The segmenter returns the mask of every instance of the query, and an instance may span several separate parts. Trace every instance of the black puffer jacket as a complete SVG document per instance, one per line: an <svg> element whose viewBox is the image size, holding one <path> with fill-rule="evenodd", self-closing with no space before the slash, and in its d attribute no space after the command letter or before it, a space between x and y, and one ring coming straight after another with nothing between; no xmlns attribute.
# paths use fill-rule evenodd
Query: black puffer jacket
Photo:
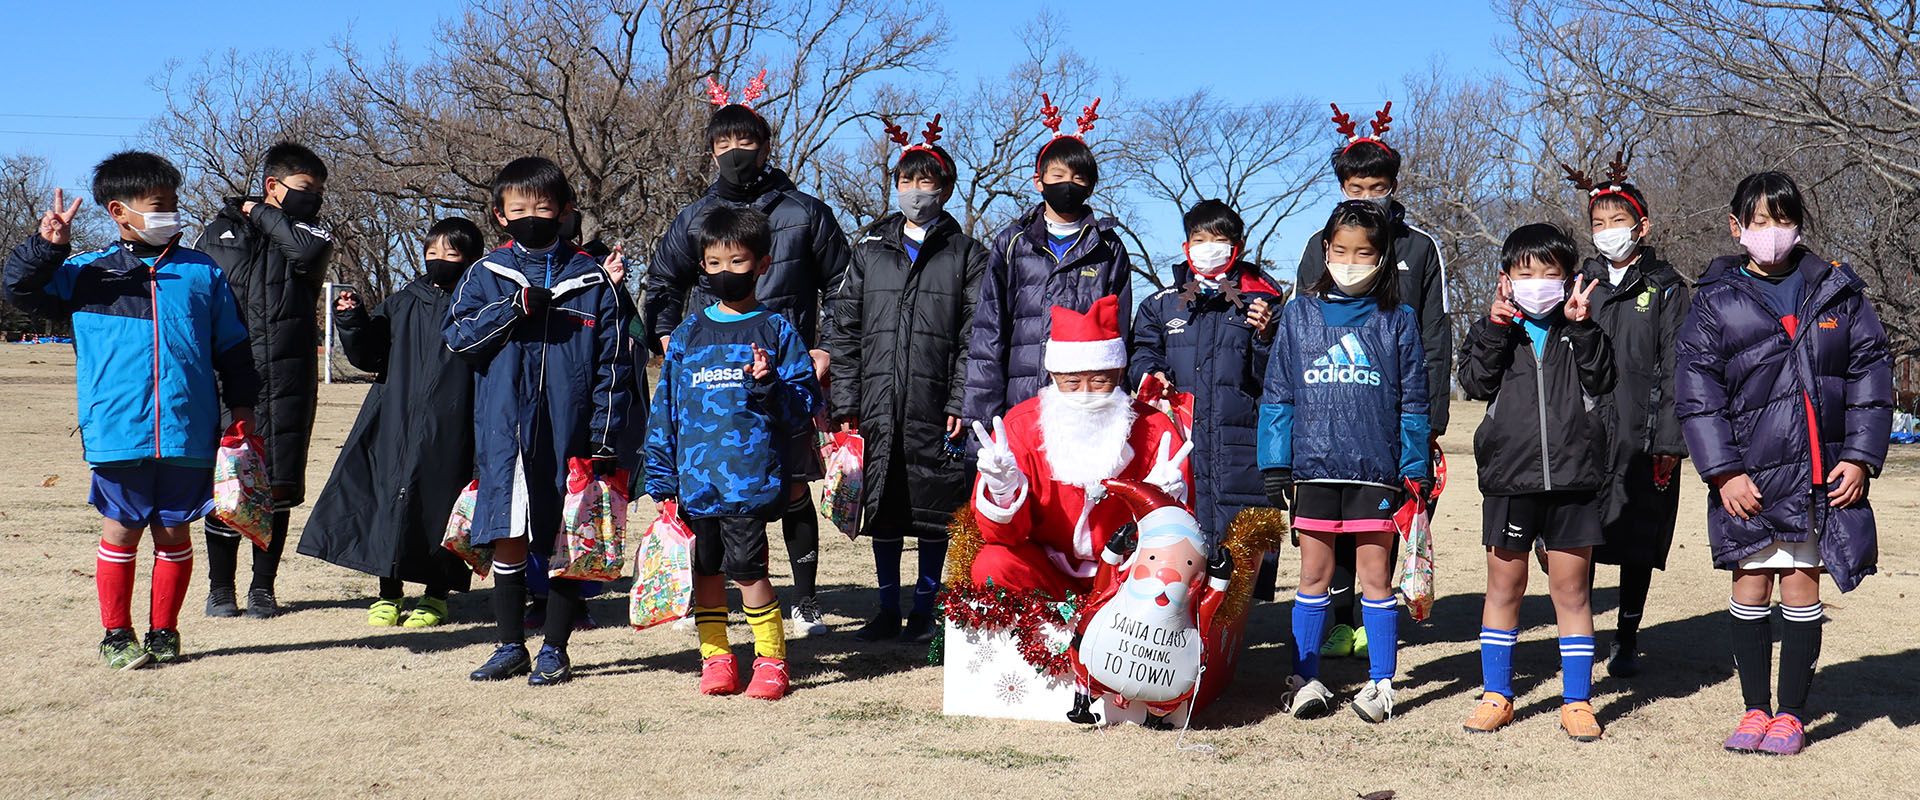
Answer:
<svg viewBox="0 0 1920 800"><path fill-rule="evenodd" d="M769 216L773 237L770 270L757 282L756 297L774 312L783 316L795 327L809 347L818 347L819 318L823 304L821 294L834 285L849 263L848 242L830 208L816 198L799 190L784 172L772 168L760 182L761 192L751 199L737 202L722 197L722 186L716 182L706 194L682 210L659 241L647 273L644 311L650 336L648 347L660 353L659 338L670 336L690 309L700 310L716 302L698 287L701 256L694 233L702 219L722 204L756 209Z"/></svg>
<svg viewBox="0 0 1920 800"><path fill-rule="evenodd" d="M298 222L257 197L228 199L219 216L205 227L193 247L210 255L224 272L236 298L241 317L247 328L255 365L264 385L254 412L265 444L269 475L275 491L282 495L276 506L287 509L304 502L306 462L317 397L320 295L333 245L332 233L314 223ZM248 200L256 203L250 214L242 215L241 208Z"/></svg>
<svg viewBox="0 0 1920 800"><path fill-rule="evenodd" d="M852 262L836 291L824 343L831 356L828 408L834 417L856 416L865 443L865 519L881 525L906 525L917 536L942 536L954 512L966 501L973 465L944 453L946 417L960 417L969 338L980 283L987 268L987 247L963 233L954 217L944 214L928 228L917 260L910 260L904 242L904 218L896 214L880 220L854 245ZM890 519L879 515L887 496L910 512L911 520Z"/></svg>
<svg viewBox="0 0 1920 800"><path fill-rule="evenodd" d="M1488 497L1556 491L1596 491L1607 486L1609 467L1609 434L1615 416L1607 399L1616 382L1612 351L1605 332L1591 320L1571 324L1556 317L1549 330L1543 358L1535 358L1533 343L1523 323L1499 324L1485 317L1474 323L1460 355L1459 382L1468 398L1488 401L1485 418L1473 437L1480 489Z"/></svg>

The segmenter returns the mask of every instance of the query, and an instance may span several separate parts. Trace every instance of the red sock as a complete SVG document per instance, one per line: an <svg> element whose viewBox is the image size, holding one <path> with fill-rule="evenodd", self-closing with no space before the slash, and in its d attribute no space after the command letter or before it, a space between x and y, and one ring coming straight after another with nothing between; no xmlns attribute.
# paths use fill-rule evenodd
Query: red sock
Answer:
<svg viewBox="0 0 1920 800"><path fill-rule="evenodd" d="M135 570L134 559L138 549L124 549L103 540L98 547L96 570L96 586L102 624L108 630L131 628L131 601Z"/></svg>
<svg viewBox="0 0 1920 800"><path fill-rule="evenodd" d="M150 624L151 629L176 629L181 608L184 602L192 571L193 561L192 544L188 542L180 545L177 550L156 549L151 589Z"/></svg>

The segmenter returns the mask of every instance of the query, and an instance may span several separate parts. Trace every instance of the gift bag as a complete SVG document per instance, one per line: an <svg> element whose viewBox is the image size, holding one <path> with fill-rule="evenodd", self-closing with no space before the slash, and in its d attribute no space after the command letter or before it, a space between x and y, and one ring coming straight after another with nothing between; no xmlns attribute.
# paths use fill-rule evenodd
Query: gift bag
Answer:
<svg viewBox="0 0 1920 800"><path fill-rule="evenodd" d="M1170 396L1166 396L1166 383L1150 373L1143 376L1135 397L1167 415L1186 440L1192 437L1194 406L1194 397L1192 393L1175 392Z"/></svg>
<svg viewBox="0 0 1920 800"><path fill-rule="evenodd" d="M636 570L630 594L630 622L637 630L684 618L691 610L692 586L692 531L678 515L677 501L669 500L662 504L661 513L644 534L635 553Z"/></svg>
<svg viewBox="0 0 1920 800"><path fill-rule="evenodd" d="M620 578L624 570L624 549L628 503L625 493L629 478L624 469L606 477L594 475L589 458L569 458L568 491L562 506L562 526L549 563L549 577L589 581L611 581Z"/></svg>
<svg viewBox="0 0 1920 800"><path fill-rule="evenodd" d="M1431 500L1439 497L1446 485L1446 464L1444 455L1436 446L1431 453L1435 482L1432 498L1411 498L1396 512L1395 521L1402 538L1402 558L1399 590L1403 602L1416 622L1425 620L1431 613L1434 600L1434 547L1431 529Z"/></svg>
<svg viewBox="0 0 1920 800"><path fill-rule="evenodd" d="M863 500L862 494L863 482L864 441L858 432L840 431L833 434L833 443L825 458L825 481L821 502L831 522L850 538L856 538L860 529Z"/></svg>
<svg viewBox="0 0 1920 800"><path fill-rule="evenodd" d="M217 454L214 476L214 506L210 515L246 538L262 551L268 549L272 533L273 502L271 484L264 457L264 441L249 425L235 421L223 435Z"/></svg>
<svg viewBox="0 0 1920 800"><path fill-rule="evenodd" d="M472 481L459 494L453 507L442 542L443 547L457 555L476 575L484 578L488 575L492 559L492 547L488 545L473 546L470 539L471 530L477 496L477 481Z"/></svg>

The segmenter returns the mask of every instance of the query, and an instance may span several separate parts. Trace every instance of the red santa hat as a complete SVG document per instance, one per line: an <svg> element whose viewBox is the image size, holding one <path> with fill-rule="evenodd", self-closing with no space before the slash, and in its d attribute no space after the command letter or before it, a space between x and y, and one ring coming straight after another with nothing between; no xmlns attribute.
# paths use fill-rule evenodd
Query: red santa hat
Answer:
<svg viewBox="0 0 1920 800"><path fill-rule="evenodd" d="M1127 367L1126 349L1118 327L1118 297L1110 295L1095 300L1085 314L1057 306L1051 309L1051 330L1044 357L1044 367L1048 372L1067 373L1120 369Z"/></svg>
<svg viewBox="0 0 1920 800"><path fill-rule="evenodd" d="M1208 552L1204 537L1199 531L1196 519L1186 507L1158 487L1139 481L1127 479L1112 479L1102 482L1110 496L1123 500L1130 507L1137 522L1141 547L1167 546L1184 539L1205 556Z"/></svg>

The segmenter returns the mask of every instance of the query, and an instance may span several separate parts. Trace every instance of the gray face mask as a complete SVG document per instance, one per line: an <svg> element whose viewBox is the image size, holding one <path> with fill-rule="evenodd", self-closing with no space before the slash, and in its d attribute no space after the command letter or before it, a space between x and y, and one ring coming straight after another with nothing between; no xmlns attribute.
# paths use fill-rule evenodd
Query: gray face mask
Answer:
<svg viewBox="0 0 1920 800"><path fill-rule="evenodd" d="M897 190L897 204L906 220L918 227L924 227L939 217L944 203L942 192L916 189Z"/></svg>
<svg viewBox="0 0 1920 800"><path fill-rule="evenodd" d="M1393 204L1395 199L1393 193L1390 193L1376 197L1365 198L1365 201L1374 205L1385 218L1392 219Z"/></svg>

